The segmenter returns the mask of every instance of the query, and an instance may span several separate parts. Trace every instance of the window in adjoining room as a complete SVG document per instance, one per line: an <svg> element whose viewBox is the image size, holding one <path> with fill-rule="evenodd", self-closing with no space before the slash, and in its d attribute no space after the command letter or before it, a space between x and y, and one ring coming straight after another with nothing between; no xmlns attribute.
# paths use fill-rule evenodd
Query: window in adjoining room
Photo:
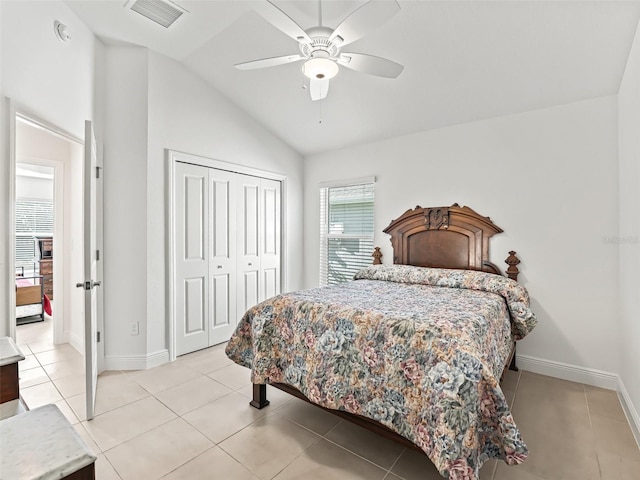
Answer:
<svg viewBox="0 0 640 480"><path fill-rule="evenodd" d="M35 240L36 236L52 237L53 233L53 227L54 211L53 200L17 198L15 206L16 255L15 261L16 271L20 270L20 273L26 276L35 274L35 269L34 258L37 257Z"/></svg>
<svg viewBox="0 0 640 480"><path fill-rule="evenodd" d="M374 236L374 184L371 178L364 182L354 182L353 184L322 187L320 191L320 285L328 285L337 284L352 280L355 273L362 268L372 263L372 259Z"/></svg>

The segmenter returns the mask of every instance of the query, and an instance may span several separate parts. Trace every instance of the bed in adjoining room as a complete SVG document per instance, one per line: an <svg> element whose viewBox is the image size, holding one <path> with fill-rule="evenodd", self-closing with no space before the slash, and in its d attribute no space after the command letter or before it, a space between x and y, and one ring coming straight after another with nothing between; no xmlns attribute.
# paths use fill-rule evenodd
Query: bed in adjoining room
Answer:
<svg viewBox="0 0 640 480"><path fill-rule="evenodd" d="M393 247L393 265L377 264L359 271L352 282L279 295L259 304L246 312L225 350L230 359L251 369L254 397L251 404L258 409L267 406L266 387L267 383L410 447L425 452L445 479L477 479L483 462L496 457L512 465L524 461L528 453L499 384L506 368L515 368L515 343L532 331L537 321L529 306L528 292L517 281L519 259L510 251L506 277L488 257L490 237L503 231L489 219L456 204L450 207L420 208L409 210L385 228ZM375 250L375 263L380 263L380 250Z"/></svg>
<svg viewBox="0 0 640 480"><path fill-rule="evenodd" d="M51 304L48 298L44 292L43 277L39 275L33 276L26 276L22 273L16 275L15 283L16 293L16 324L19 325L43 321L45 313L51 316L52 312Z"/></svg>

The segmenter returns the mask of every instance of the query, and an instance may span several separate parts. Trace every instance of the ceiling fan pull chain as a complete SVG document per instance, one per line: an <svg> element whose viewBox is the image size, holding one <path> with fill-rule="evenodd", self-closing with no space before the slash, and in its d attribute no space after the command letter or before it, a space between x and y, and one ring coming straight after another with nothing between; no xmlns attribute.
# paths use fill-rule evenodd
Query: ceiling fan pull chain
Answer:
<svg viewBox="0 0 640 480"><path fill-rule="evenodd" d="M318 102L319 118L318 123L321 124L322 124L322 99L319 101Z"/></svg>
<svg viewBox="0 0 640 480"><path fill-rule="evenodd" d="M321 27L323 26L322 19L322 4L321 0L318 0L318 8L319 22L319 26Z"/></svg>

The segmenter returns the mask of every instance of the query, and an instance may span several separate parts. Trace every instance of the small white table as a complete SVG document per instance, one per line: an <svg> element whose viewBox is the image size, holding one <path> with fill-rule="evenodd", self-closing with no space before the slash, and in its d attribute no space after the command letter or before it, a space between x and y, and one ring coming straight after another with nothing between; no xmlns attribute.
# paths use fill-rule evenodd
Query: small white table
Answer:
<svg viewBox="0 0 640 480"><path fill-rule="evenodd" d="M2 479L39 480L91 480L95 479L95 455L87 446L55 404L49 404L0 421L0 475Z"/></svg>

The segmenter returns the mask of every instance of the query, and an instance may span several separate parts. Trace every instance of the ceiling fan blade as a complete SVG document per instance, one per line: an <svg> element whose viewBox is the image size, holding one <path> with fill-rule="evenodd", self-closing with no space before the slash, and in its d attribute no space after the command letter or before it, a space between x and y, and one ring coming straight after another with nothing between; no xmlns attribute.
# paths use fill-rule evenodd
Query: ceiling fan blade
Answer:
<svg viewBox="0 0 640 480"><path fill-rule="evenodd" d="M338 26L330 36L330 40L334 40L338 37L342 38L341 46L351 43L367 34L377 27L384 23L400 11L400 6L396 0L370 0L356 10L344 20Z"/></svg>
<svg viewBox="0 0 640 480"><path fill-rule="evenodd" d="M311 78L310 81L310 95L312 100L315 101L323 99L327 96L329 88L329 79L326 78L322 79Z"/></svg>
<svg viewBox="0 0 640 480"><path fill-rule="evenodd" d="M270 23L287 35L297 41L311 42L310 38L304 30L287 14L269 0L266 0L257 2L255 7L257 12Z"/></svg>
<svg viewBox="0 0 640 480"><path fill-rule="evenodd" d="M339 64L354 70L372 75L389 78L397 78L403 70L405 66L387 59L371 55L355 53L342 53L337 60Z"/></svg>
<svg viewBox="0 0 640 480"><path fill-rule="evenodd" d="M263 68L281 65L294 62L303 59L304 57L298 54L288 55L284 56L267 58L240 63L235 65L235 67L241 70L247 70Z"/></svg>

